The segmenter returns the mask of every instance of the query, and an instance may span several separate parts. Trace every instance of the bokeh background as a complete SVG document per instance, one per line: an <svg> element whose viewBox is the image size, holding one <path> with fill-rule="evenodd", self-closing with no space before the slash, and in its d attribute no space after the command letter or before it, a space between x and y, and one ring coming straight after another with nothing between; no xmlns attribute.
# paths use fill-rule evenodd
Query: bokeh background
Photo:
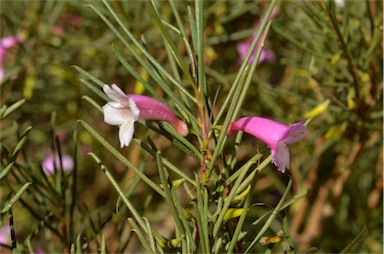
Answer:
<svg viewBox="0 0 384 254"><path fill-rule="evenodd" d="M32 127L12 169L1 181L1 207L28 181L33 183L12 209L17 241L20 248L28 249L28 244L44 252L68 252L81 231L80 242L87 243L86 251L96 252L100 246L101 234L105 234L108 252L136 252L139 242L132 240L125 207L115 211L119 204L118 195L95 162L86 155L90 151L100 154L124 190L131 190L130 200L151 222L158 231L170 238L174 229L165 203L144 184L135 180L133 173L118 161L83 128L76 121L81 118L92 126L115 147L119 147L116 128L104 123L102 113L82 97L89 96L101 105L105 102L79 80L85 78L73 66L78 66L109 85L116 83L127 93L148 94L144 87L130 75L115 55L113 45L125 53L132 66L163 96L163 92L123 46L116 36L87 4L92 4L107 16L108 12L100 1L2 1L0 3L0 38L16 34L21 38L19 43L9 50L2 63L5 73L1 83L1 109L25 98L24 103L8 116L1 119L1 166L3 171L12 159L12 154L22 134L28 127ZM338 35L323 6L329 1L277 1L278 14L274 18L265 44L275 55L274 61L260 63L253 78L253 82L241 111L241 115L258 115L288 124L311 118L306 139L291 147L291 173L294 181L292 195L306 189L310 190L308 195L295 203L286 211L289 221L291 234L298 252L314 246L320 252L339 252L363 231L359 252L382 253L383 213L383 149L382 145L383 101L382 1L346 1L334 7L343 43ZM209 96L212 100L219 89L215 107L220 108L242 62L236 47L253 35L258 21L262 18L270 1L206 1L205 6L205 40L204 59ZM134 36L144 38L149 52L167 69L171 69L160 30L154 22L145 1L110 1L111 6ZM272 164L259 175L253 199L255 203L262 203L274 206L285 187L287 176L277 172ZM135 136L145 141L149 136L162 152L191 176L199 170L199 163L174 150L170 142L143 125L137 125ZM62 154L70 155L76 163L76 170L56 176L44 176L41 166L44 160L59 145ZM147 176L158 179L155 158L133 143L120 151L135 165L143 170ZM253 156L257 147L263 148L264 144L245 134L237 155L239 165ZM159 0L158 5L162 18L173 25L175 21L169 2ZM187 6L192 5L191 1L179 1L177 8L190 39ZM172 38L183 56L187 56L183 42L175 32ZM1 251L10 252L10 238L2 243ZM9 224L9 214L2 214L2 228ZM186 195L179 198L186 201Z"/></svg>

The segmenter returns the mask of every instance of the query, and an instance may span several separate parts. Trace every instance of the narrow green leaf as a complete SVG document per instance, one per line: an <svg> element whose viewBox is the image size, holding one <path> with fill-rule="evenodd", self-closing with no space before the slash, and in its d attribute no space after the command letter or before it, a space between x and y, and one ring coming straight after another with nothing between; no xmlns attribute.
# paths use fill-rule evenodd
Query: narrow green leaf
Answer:
<svg viewBox="0 0 384 254"><path fill-rule="evenodd" d="M236 179L230 192L226 198L225 197L224 203L217 220L213 228L213 236L216 238L221 227L224 217L232 203L234 199L242 190L239 189L245 177L248 173L248 170L258 161L254 159L256 156L250 160L245 164L242 167L242 168L238 170L241 172L237 178ZM260 164L253 172L254 175L264 168L264 165Z"/></svg>
<svg viewBox="0 0 384 254"><path fill-rule="evenodd" d="M147 240L149 244L150 248L156 252L156 241L152 231L151 227L147 218L144 217L142 218L146 226L144 230L147 234Z"/></svg>
<svg viewBox="0 0 384 254"><path fill-rule="evenodd" d="M98 111L103 112L102 107L96 102L91 98L89 96L85 95L81 97L83 98L81 99L83 99L88 102L98 110Z"/></svg>
<svg viewBox="0 0 384 254"><path fill-rule="evenodd" d="M10 207L9 212L9 220L11 240L12 249L12 253L14 254L18 254L19 252L17 248L17 241L15 231L14 223L14 219L12 209L12 207Z"/></svg>
<svg viewBox="0 0 384 254"><path fill-rule="evenodd" d="M81 82L86 85L89 89L101 98L106 101L109 101L110 100L108 96L98 87L95 86L86 80L82 79L80 79L80 83Z"/></svg>
<svg viewBox="0 0 384 254"><path fill-rule="evenodd" d="M170 142L171 141L177 146L185 152L195 158L200 160L202 159L202 155L199 150L184 137L179 134L175 129L170 126L171 125L161 123L161 126L168 132L172 135L172 138L170 138ZM180 143L182 144L185 148L180 147ZM180 142L179 144L176 140Z"/></svg>
<svg viewBox="0 0 384 254"><path fill-rule="evenodd" d="M103 165L99 157L92 153L88 153L98 164L104 172L108 179L111 183L119 195L123 202L126 206L137 222L139 226L142 230L146 231L147 228L145 223L138 211L135 208L125 195L123 191L121 189L119 185L107 168L105 165ZM136 231L140 233L141 230ZM147 242L146 239L145 242ZM151 251L154 252L154 250Z"/></svg>
<svg viewBox="0 0 384 254"><path fill-rule="evenodd" d="M77 237L76 240L76 254L82 254L82 243L81 245L82 235L81 237L82 233L80 232Z"/></svg>
<svg viewBox="0 0 384 254"><path fill-rule="evenodd" d="M287 239L289 246L289 251L284 251L287 253L291 254L295 254L295 249L293 239L291 236L290 231L290 229L287 216L284 216L283 221L283 226L284 234Z"/></svg>
<svg viewBox="0 0 384 254"><path fill-rule="evenodd" d="M241 191L245 190L252 181L256 176L258 172L259 171L263 170L266 167L271 163L272 155L270 155L260 163L256 169L257 170L252 171L241 183L237 191L236 190L236 195L240 194ZM261 156L261 154L257 154L251 159L252 161L249 161L251 164L253 160L254 163L258 163L259 159ZM242 171L247 169L248 168L248 161L247 163L242 166L238 171L242 172ZM231 180L233 179L233 175L235 175L238 173L236 172L231 176L230 176L229 180Z"/></svg>
<svg viewBox="0 0 384 254"><path fill-rule="evenodd" d="M26 241L26 243L29 253L35 253L30 241L30 238L27 238Z"/></svg>
<svg viewBox="0 0 384 254"><path fill-rule="evenodd" d="M75 65L72 65L72 67L80 73L85 76L96 84L101 88L102 88L105 83L91 74L79 67Z"/></svg>
<svg viewBox="0 0 384 254"><path fill-rule="evenodd" d="M197 48L197 31L195 19L194 17L190 6L188 6L188 14L190 26L191 31L192 43L194 49L196 50ZM195 73L197 72L193 72L193 76Z"/></svg>
<svg viewBox="0 0 384 254"><path fill-rule="evenodd" d="M70 253L72 254L76 254L76 248L74 243L71 244Z"/></svg>
<svg viewBox="0 0 384 254"><path fill-rule="evenodd" d="M188 114L188 111L178 98L179 97L175 96L167 84L160 78L159 74L152 70L144 60L136 51L124 38L117 30L113 24L98 10L91 5L89 5L103 20L109 27L117 36L121 41L131 52L139 62L148 72L159 84L162 88L178 106L184 111ZM156 61L152 56L145 48L132 34L124 25L124 23L119 19L117 15L110 6L107 1L103 0L103 2L119 25L127 35L131 41L136 45L149 61L152 64L176 86L183 92L193 101L195 100L183 86L176 80L163 68L161 64ZM193 114L189 116L194 118Z"/></svg>
<svg viewBox="0 0 384 254"><path fill-rule="evenodd" d="M293 182L292 178L290 178L287 187L280 200L274 209L271 215L268 219L264 225L259 231L255 238L254 238L252 242L245 251L245 253L251 253L252 250L255 245L260 239L268 228L270 228L271 225L277 215L281 210L283 206L285 200L288 195L289 191L290 192Z"/></svg>
<svg viewBox="0 0 384 254"><path fill-rule="evenodd" d="M195 9L196 31L196 40L197 44L195 49L197 53L198 81L198 86L200 94L200 103L205 103L206 99L207 88L205 80L204 61L204 9L203 0L196 0L195 3ZM205 108L205 105L203 105L203 108Z"/></svg>
<svg viewBox="0 0 384 254"><path fill-rule="evenodd" d="M207 222L204 226L204 220L205 222L204 216L208 216L208 214L204 214L202 211L204 208L203 200L201 196L203 192L201 187L205 188L200 183L198 175L195 174L196 187L197 199L197 203L193 203L197 215L196 218L197 228L200 238L200 247L199 252L202 253L210 253L209 244L209 235L207 229Z"/></svg>
<svg viewBox="0 0 384 254"><path fill-rule="evenodd" d="M165 168L165 164L163 164L166 160L161 156L159 152L156 152L156 160L158 165L159 173L163 188L166 195L168 196L167 201L170 206L172 215L173 215L178 231L177 230L178 239L181 239L183 253L188 253L192 252L196 250L196 245L191 231L190 226L185 214L182 206L175 191L176 186L173 186L173 182L169 179L169 175Z"/></svg>
<svg viewBox="0 0 384 254"><path fill-rule="evenodd" d="M178 168L164 158L163 157L163 162L165 166L178 175L182 177L187 181L194 186L197 184L188 176ZM140 140L138 139L134 139L134 141L138 143L141 147L153 156L155 157L157 152L152 149L146 144Z"/></svg>
<svg viewBox="0 0 384 254"><path fill-rule="evenodd" d="M143 79L140 75L129 63L124 57L116 48L117 47L113 46L113 49L116 55L125 68L130 72L133 77L145 86L145 87L151 94L153 96L157 99L165 104L167 104L166 100L161 96L159 94L147 81Z"/></svg>
<svg viewBox="0 0 384 254"><path fill-rule="evenodd" d="M179 12L176 8L175 4L175 0L169 0L170 5L172 9L172 12L175 17L179 30L181 35L185 38L187 37L184 28L183 22L180 17Z"/></svg>
<svg viewBox="0 0 384 254"><path fill-rule="evenodd" d="M358 250L363 242L365 237L367 233L367 229L365 225L362 230L359 233L352 241L352 242L345 247L340 253L356 253L360 252Z"/></svg>
<svg viewBox="0 0 384 254"><path fill-rule="evenodd" d="M261 41L260 45L264 45L264 42L267 35L270 24L270 22L268 26L268 19L277 1L278 0L273 0L268 8L264 17L256 33L256 35L244 60L241 66L234 82L220 110L213 125L214 126L218 124L218 121L220 121L223 114L227 113L227 108L230 101L231 101L233 105L234 100L238 106L235 112L230 115L231 119L229 120L233 121L233 119L237 114L242 104L242 100L238 99L241 97L236 98L233 94L238 90L239 83L244 86L243 91L243 100L245 94L246 94L252 77L259 59L263 47L259 47L254 60L250 69L248 64L250 58L253 53L256 46L263 33L264 33L263 37ZM248 76L248 80L246 85L242 84L247 74ZM227 130L223 124L224 131ZM228 112L230 111L231 107L230 105ZM248 74L244 72L250 71Z"/></svg>
<svg viewBox="0 0 384 254"><path fill-rule="evenodd" d="M300 42L293 37L290 33L286 33L276 26L271 29L277 34L286 40L290 42L294 45L311 55L325 59L326 59L326 54L323 54L319 52L313 50L307 47L306 46L304 43Z"/></svg>
<svg viewBox="0 0 384 254"><path fill-rule="evenodd" d="M0 119L3 119L12 113L19 108L24 104L26 100L24 99L22 99L20 100L8 107L3 107L0 111Z"/></svg>
<svg viewBox="0 0 384 254"><path fill-rule="evenodd" d="M291 198L291 199L283 203L280 210L286 209L288 207L298 200L304 197L310 193L310 191L309 190L305 190ZM256 225L262 221L272 213L273 212L269 212L259 217L254 223L253 221L252 225Z"/></svg>
<svg viewBox="0 0 384 254"><path fill-rule="evenodd" d="M271 22L267 22L266 25L264 29L264 33L259 35L261 36L262 34L261 41L261 45L258 49L255 57L253 63L252 63L244 85L233 113L231 117L230 121L234 121L237 117L240 110L248 92L249 87L252 82L254 73L259 62L259 58L260 58L267 35L271 24ZM271 3L271 4L263 21L268 21L269 16L272 11L275 4L276 0ZM252 44L255 43L256 46L258 41L259 40L254 40ZM253 51L251 50L249 51L247 55L251 56L252 55L248 55ZM258 33L262 31L258 30ZM258 37L256 34L256 38Z"/></svg>
<svg viewBox="0 0 384 254"><path fill-rule="evenodd" d="M194 83L194 82L189 72L188 67L185 63L178 51L175 44L173 42L170 37L170 36L164 26L163 22L160 17L155 7L155 4L153 0L151 0L149 4L150 10L153 15L153 17L161 31L161 33L164 38L166 42L169 46L171 50L172 54L176 60L179 66L190 82L193 87Z"/></svg>
<svg viewBox="0 0 384 254"><path fill-rule="evenodd" d="M244 80L247 74L248 66L248 64L240 80L240 82L236 85L235 94L231 97L232 101L230 106L228 110L227 116L225 119L221 129L220 132L217 143L217 147L216 147L212 156L212 158L208 166L209 171L208 178L212 174L213 168L219 155L221 154L223 148L224 148L226 137L226 132L231 121L233 113L237 103L242 90L244 84ZM229 98L230 94L226 97Z"/></svg>
<svg viewBox="0 0 384 254"><path fill-rule="evenodd" d="M163 68L161 64L156 61L142 45L143 44L139 43L124 25L111 8L106 1L104 2L107 7L121 27L128 36L147 58L151 64L150 66L137 52L123 37L102 13L96 9L92 6L90 6L103 20L117 36L121 41L130 51L141 66L143 66L146 70L157 83L163 90L175 103L177 107L181 110L184 115L188 115L188 119L192 122L196 122L198 120L196 118L185 105L185 104L180 101L170 88L169 86L160 75L157 70L158 70L163 74L181 91L190 99L195 102L196 101L183 86L171 75ZM156 68L156 70L153 69Z"/></svg>
<svg viewBox="0 0 384 254"><path fill-rule="evenodd" d="M32 183L31 182L27 182L29 183L24 184L12 198L6 203L1 211L1 217L3 216L10 211L13 205L20 199L22 195Z"/></svg>
<svg viewBox="0 0 384 254"><path fill-rule="evenodd" d="M12 155L11 160L7 166L1 171L0 175L0 179L1 179L6 176L13 166L16 160L20 150L21 150L31 129L32 129L31 125L30 127L26 128L22 135L21 136L20 140L17 144L14 150Z"/></svg>
<svg viewBox="0 0 384 254"><path fill-rule="evenodd" d="M251 204L253 191L257 181L256 179L258 178L254 177L250 186L249 191L246 192L246 200L245 200L243 208L245 212L241 214L236 226L236 228L234 232L228 248L227 253L233 253L233 250L238 242L240 241L240 237L245 236L243 235L245 234L241 235L243 227L250 204ZM259 171L254 170L257 172Z"/></svg>
<svg viewBox="0 0 384 254"><path fill-rule="evenodd" d="M96 138L102 145L106 148L118 159L125 165L129 168L133 170L136 174L139 177L155 191L159 193L160 195L164 197L164 193L158 185L151 180L137 168L124 156L119 152L111 145L99 134L89 125L84 121L82 120L78 120L78 122Z"/></svg>
<svg viewBox="0 0 384 254"><path fill-rule="evenodd" d="M128 221L132 227L133 228L132 231L134 231L139 239L139 240L142 244L147 253L156 253L156 249L152 249L149 244L147 240L145 238L139 227L135 221L131 218L127 218Z"/></svg>
<svg viewBox="0 0 384 254"><path fill-rule="evenodd" d="M103 254L107 254L106 249L106 239L104 234L102 234L101 237L102 237L101 240L101 248L100 253Z"/></svg>

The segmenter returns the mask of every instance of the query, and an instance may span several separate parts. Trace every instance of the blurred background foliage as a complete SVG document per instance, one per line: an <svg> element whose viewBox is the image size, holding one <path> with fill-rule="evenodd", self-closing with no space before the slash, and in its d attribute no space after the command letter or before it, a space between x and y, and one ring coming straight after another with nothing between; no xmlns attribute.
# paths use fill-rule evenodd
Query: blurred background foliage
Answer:
<svg viewBox="0 0 384 254"><path fill-rule="evenodd" d="M19 248L38 248L46 252L68 252L73 242L93 253L102 246L101 232L105 237L108 252L137 252L138 244L128 226L126 208L119 205L118 196L102 172L86 154L90 151L103 155L103 161L110 164L110 170L125 191L131 193L130 200L140 212L150 220L153 227L167 237L173 236L173 225L169 217L167 205L147 186L142 183L76 122L80 118L87 122L115 147L119 147L116 128L104 124L102 113L81 98L87 94L100 104L105 103L78 80L83 78L72 66L76 65L108 84L116 83L127 93L147 93L146 89L130 75L115 55L113 46L124 52L132 67L164 97L164 93L148 75L94 11L85 4L91 4L105 15L110 15L100 1L1 1L0 15L1 37L20 34L25 40L10 51L5 60L5 76L1 83L1 104L2 110L25 98L25 103L1 120L1 162L3 171L14 159L16 146L27 127L32 126L11 170L1 181L1 208L27 182L33 183L12 208L16 234ZM383 213L382 193L383 153L382 143L383 99L382 1L345 1L344 7L328 1L279 1L276 7L279 11L272 24L266 44L276 55L276 62L259 64L253 78L253 82L241 111L241 115L260 115L288 124L310 118L308 138L291 148L292 196L309 188L310 194L295 203L285 211L297 252L314 246L321 252L339 252L366 228L359 252L382 253ZM235 45L254 34L254 28L269 5L269 1L212 1L204 3L205 39L204 59L209 96L212 101L219 90L214 112L220 108L241 64ZM144 38L149 52L167 70L171 69L160 30L155 23L145 1L111 1L110 5L137 39ZM283 192L288 178L271 165L258 176L253 202L274 206ZM184 172L191 177L199 170L199 163L179 151L174 150L171 143L148 128L137 128L135 135L143 140L151 139L167 158L182 167ZM62 153L73 155L76 163L74 172L45 177L41 168L42 160L54 150L57 145ZM130 161L152 179L158 179L156 160L135 143L121 151ZM237 155L239 165L249 160L263 144L245 134ZM188 37L191 41L187 9L192 3L188 1L176 1L176 5ZM170 4L165 1L158 1L160 16L172 25L176 23ZM170 33L180 53L188 59L184 44L177 33ZM9 224L9 214L2 213L2 225ZM2 243L1 251L9 251L10 243ZM277 227L270 227L268 236L276 235ZM252 210L255 217L261 216L263 207L260 212ZM267 247L260 246L254 251L263 252ZM228 145L223 153L231 151ZM187 196L180 196L183 203Z"/></svg>

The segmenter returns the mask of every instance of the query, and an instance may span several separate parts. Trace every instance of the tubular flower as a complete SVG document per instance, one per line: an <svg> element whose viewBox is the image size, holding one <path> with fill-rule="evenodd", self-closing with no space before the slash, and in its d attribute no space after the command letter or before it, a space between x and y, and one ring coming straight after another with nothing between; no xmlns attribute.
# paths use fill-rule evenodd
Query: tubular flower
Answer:
<svg viewBox="0 0 384 254"><path fill-rule="evenodd" d="M110 86L108 85L104 85L103 90L112 101L109 102L103 106L104 118L105 122L111 125L116 125L120 126L119 131L119 138L121 147L128 146L132 139L134 130L134 122L140 119L145 120L152 120L165 121L171 124L180 135L185 136L188 134L188 128L186 124L178 118L176 116L169 107L157 100L146 96L134 94L125 94L117 85L113 84Z"/></svg>
<svg viewBox="0 0 384 254"><path fill-rule="evenodd" d="M228 135L234 131L242 131L252 135L266 143L271 148L272 162L283 174L288 167L289 169L290 157L288 145L295 143L303 139L306 132L306 126L304 125L304 121L293 124L289 126L283 124L269 119L254 116L256 117L244 117L230 124L226 134Z"/></svg>

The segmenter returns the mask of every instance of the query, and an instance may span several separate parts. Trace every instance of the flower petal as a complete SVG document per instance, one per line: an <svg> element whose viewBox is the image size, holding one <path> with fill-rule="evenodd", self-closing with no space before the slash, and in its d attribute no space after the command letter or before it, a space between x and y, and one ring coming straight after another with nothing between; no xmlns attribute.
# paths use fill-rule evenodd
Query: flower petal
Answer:
<svg viewBox="0 0 384 254"><path fill-rule="evenodd" d="M130 143L132 139L134 131L134 121L133 119L129 119L121 125L119 131L119 139L121 147L128 146Z"/></svg>
<svg viewBox="0 0 384 254"><path fill-rule="evenodd" d="M129 107L129 98L117 85L113 84L110 86L106 84L103 86L103 90L111 100L119 103L125 106L125 107Z"/></svg>
<svg viewBox="0 0 384 254"><path fill-rule="evenodd" d="M139 110L136 106L135 102L131 99L129 99L129 103L131 104L131 107L126 107L123 105L117 102L110 102L106 104L103 106L104 120L107 123L111 125L120 125L129 120L133 119L134 121L138 120L140 111Z"/></svg>
<svg viewBox="0 0 384 254"><path fill-rule="evenodd" d="M284 142L286 144L292 144L297 142L304 138L307 128L304 121L302 121L289 126L289 131L288 129L287 136L281 141Z"/></svg>
<svg viewBox="0 0 384 254"><path fill-rule="evenodd" d="M104 123L105 122L111 125L120 125L124 123L128 118L132 118L132 115L129 109L126 109L122 107L122 105L115 102L109 102L103 106L104 119Z"/></svg>
<svg viewBox="0 0 384 254"><path fill-rule="evenodd" d="M279 142L278 141L277 146L275 151L272 151L272 162L278 169L280 171L283 173L285 173L286 169L289 169L290 159L290 155L288 146L284 143L283 142Z"/></svg>
<svg viewBox="0 0 384 254"><path fill-rule="evenodd" d="M136 105L137 104L116 85L112 83L111 87L107 85L104 85L103 88L104 91L111 100L116 103L110 105L116 108L125 108L126 110L130 110L132 115L135 120L138 120L140 111ZM121 106L117 105L120 104Z"/></svg>

